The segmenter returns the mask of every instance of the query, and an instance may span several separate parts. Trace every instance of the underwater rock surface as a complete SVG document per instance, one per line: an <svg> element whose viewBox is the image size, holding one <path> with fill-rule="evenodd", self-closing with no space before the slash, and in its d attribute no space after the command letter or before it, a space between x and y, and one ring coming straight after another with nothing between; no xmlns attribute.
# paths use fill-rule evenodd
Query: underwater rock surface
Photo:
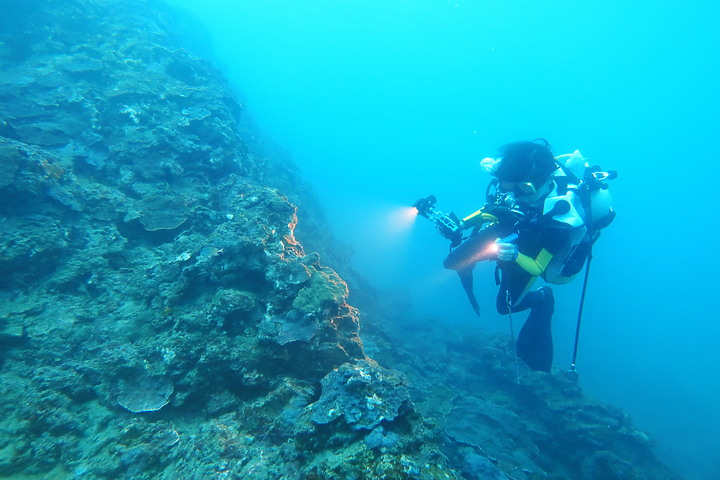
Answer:
<svg viewBox="0 0 720 480"><path fill-rule="evenodd" d="M415 327L397 331L389 326L412 325L402 309L385 307L349 266L345 249L334 242L313 197L288 158L253 128L220 72L182 47L170 13L158 2L138 0L0 0L0 272L0 477L116 479L313 478L675 479L654 457L649 440L619 410L584 399L577 387L556 376L523 371L523 382L517 386L506 340L433 334L433 342ZM365 292L362 312L347 302L352 291ZM360 317L366 326L360 339Z"/></svg>

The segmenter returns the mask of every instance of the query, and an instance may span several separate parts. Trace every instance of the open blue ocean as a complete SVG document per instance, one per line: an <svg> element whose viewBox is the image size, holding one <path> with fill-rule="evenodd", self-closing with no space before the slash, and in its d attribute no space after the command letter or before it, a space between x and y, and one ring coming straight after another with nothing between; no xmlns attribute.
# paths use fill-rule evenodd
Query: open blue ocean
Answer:
<svg viewBox="0 0 720 480"><path fill-rule="evenodd" d="M452 328L474 317L455 275L441 267L448 246L427 221L402 216L417 198L436 194L440 210L464 216L482 207L489 176L480 169L480 159L497 154L499 146L512 141L545 137L558 155L579 149L593 163L620 172L611 186L617 218L597 243L587 293L578 360L579 382L587 394L625 409L640 428L656 439L659 457L688 480L720 479L720 409L716 408L720 391L720 317L716 312L718 257L716 253L720 98L720 3L711 0L638 2L550 0L382 0L171 0L187 34L187 48L212 60L230 80L258 126L289 153L316 190L337 238L354 249L353 265L378 288L390 295L412 295L414 315ZM570 366L581 280L555 289L557 301L553 329L556 345L555 368ZM475 322L478 330L509 333L508 322L493 311L495 288L490 264L476 268L476 290L483 314Z"/></svg>

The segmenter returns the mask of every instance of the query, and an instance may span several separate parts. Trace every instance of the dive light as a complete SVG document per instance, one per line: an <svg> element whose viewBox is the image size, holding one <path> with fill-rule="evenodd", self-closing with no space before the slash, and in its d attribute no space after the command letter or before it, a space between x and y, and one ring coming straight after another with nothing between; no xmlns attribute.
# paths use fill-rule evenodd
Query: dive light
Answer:
<svg viewBox="0 0 720 480"><path fill-rule="evenodd" d="M459 271L464 269L479 262L497 260L498 248L498 243L512 243L519 237L515 231L511 233L506 230L497 222L489 222L479 229L446 257L442 265L447 269Z"/></svg>
<svg viewBox="0 0 720 480"><path fill-rule="evenodd" d="M436 228L443 237L452 241L451 246L454 247L460 244L462 240L462 222L453 212L446 214L435 208L437 198L433 195L429 195L428 197L417 200L413 205L417 210L420 215L432 221Z"/></svg>

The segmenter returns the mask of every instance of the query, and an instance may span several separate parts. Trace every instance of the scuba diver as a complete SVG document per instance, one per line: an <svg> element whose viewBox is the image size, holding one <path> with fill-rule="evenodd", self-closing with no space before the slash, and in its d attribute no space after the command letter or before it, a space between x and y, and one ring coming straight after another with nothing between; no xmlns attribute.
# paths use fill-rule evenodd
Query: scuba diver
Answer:
<svg viewBox="0 0 720 480"><path fill-rule="evenodd" d="M433 196L418 200L414 205L419 214L433 221L440 233L451 242L451 251L444 262L445 268L456 270L473 308L479 316L479 306L474 294L472 271L479 261L497 260L495 275L499 290L496 302L497 311L502 315L531 310L517 337L516 354L533 370L550 372L553 360L553 346L551 323L554 307L553 291L548 285L532 290L536 278L542 277L546 282L560 284L569 282L591 258L591 249L601 230L614 219L606 180L617 177L616 172L601 172L598 167L590 167L579 151L555 158L546 139L537 139L533 141L519 141L503 146L498 159L485 158L481 164L494 177L486 191L486 204L478 211L461 220L453 213L447 215L434 208L437 199Z"/></svg>

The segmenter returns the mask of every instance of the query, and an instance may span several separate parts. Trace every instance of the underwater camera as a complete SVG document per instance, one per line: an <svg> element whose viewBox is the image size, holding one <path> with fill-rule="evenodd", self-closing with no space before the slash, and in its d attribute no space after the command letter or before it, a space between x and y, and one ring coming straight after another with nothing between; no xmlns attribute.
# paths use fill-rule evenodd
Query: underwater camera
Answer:
<svg viewBox="0 0 720 480"><path fill-rule="evenodd" d="M429 195L428 197L422 198L416 201L413 205L421 216L433 222L435 227L443 237L451 241L453 247L459 245L462 240L462 222L453 212L445 214L434 207L438 199L433 195Z"/></svg>

